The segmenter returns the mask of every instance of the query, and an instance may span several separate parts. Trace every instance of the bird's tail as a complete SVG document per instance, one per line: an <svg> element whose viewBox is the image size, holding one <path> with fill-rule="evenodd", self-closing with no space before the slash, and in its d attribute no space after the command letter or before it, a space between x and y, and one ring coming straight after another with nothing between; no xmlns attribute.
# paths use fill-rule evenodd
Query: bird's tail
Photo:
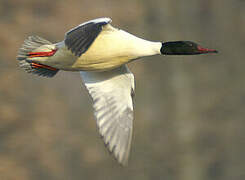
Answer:
<svg viewBox="0 0 245 180"><path fill-rule="evenodd" d="M40 62L44 61L51 56L52 56L56 53L57 49L54 44L38 36L29 36L24 42L19 51L17 56L17 60L19 60L19 66L25 70L26 72L36 74L40 76L49 77L53 77L59 70L55 68L39 63Z"/></svg>

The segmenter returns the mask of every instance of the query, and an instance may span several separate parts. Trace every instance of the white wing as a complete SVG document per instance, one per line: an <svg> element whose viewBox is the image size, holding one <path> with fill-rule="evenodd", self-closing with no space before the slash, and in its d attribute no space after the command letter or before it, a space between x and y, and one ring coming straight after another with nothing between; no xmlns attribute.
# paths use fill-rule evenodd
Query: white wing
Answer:
<svg viewBox="0 0 245 180"><path fill-rule="evenodd" d="M80 72L81 76L86 87L92 99L93 103L94 113L97 121L97 125L99 130L100 135L102 136L105 143L110 152L112 152L120 164L126 165L129 157L133 126L133 104L132 97L134 93L134 77L126 65L110 71L102 72Z"/></svg>

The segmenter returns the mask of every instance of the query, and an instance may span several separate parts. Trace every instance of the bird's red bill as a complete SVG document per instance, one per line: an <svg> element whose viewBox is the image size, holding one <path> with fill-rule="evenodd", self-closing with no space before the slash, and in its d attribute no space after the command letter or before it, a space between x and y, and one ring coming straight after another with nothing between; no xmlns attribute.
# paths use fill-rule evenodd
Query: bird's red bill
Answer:
<svg viewBox="0 0 245 180"><path fill-rule="evenodd" d="M218 51L214 49L202 48L204 47L198 46L197 48L200 53L218 53Z"/></svg>

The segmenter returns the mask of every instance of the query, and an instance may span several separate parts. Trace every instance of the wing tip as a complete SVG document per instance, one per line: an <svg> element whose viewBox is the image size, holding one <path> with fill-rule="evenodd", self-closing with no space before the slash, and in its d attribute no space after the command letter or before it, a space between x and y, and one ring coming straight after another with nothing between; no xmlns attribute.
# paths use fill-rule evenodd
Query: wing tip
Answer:
<svg viewBox="0 0 245 180"><path fill-rule="evenodd" d="M102 135L100 127L97 126L100 136L103 140L105 146L107 150L117 162L120 166L124 167L128 166L128 163L130 151L131 142L130 140L130 144L128 148L122 152L122 148L121 150L119 146L118 148L118 144L112 144L110 140L107 141L105 135Z"/></svg>

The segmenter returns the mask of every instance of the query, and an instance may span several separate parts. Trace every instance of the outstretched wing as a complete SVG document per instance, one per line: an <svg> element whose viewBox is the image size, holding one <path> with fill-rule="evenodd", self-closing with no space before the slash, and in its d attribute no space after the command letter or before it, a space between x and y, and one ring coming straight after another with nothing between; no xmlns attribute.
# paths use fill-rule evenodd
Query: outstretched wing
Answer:
<svg viewBox="0 0 245 180"><path fill-rule="evenodd" d="M134 93L134 77L126 65L118 68L111 71L103 72L80 72L83 82L89 93L92 99L93 103L94 112L96 119L100 135L102 136L105 143L110 152L112 152L120 164L126 165L129 157L133 126L133 102L132 97Z"/></svg>
<svg viewBox="0 0 245 180"><path fill-rule="evenodd" d="M97 18L99 19L92 20L84 23L72 29L66 33L64 42L68 49L72 51L76 56L81 56L81 54L85 53L90 46L101 31L103 26L111 22L111 19L109 18Z"/></svg>

